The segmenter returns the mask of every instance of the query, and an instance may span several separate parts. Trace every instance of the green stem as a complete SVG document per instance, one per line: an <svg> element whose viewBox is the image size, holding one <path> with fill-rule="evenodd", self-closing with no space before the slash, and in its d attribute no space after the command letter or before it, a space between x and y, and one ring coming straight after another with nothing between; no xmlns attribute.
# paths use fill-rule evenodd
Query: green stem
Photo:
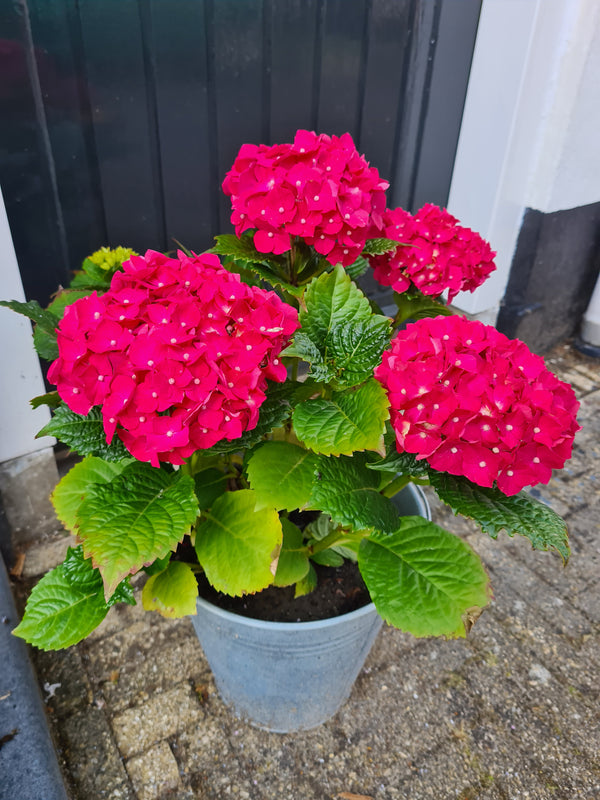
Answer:
<svg viewBox="0 0 600 800"><path fill-rule="evenodd" d="M185 563L194 573L199 574L204 573L204 569L198 564L196 564L188 562L179 562L181 563Z"/></svg>
<svg viewBox="0 0 600 800"><path fill-rule="evenodd" d="M390 498L392 497L406 487L411 482L416 485L425 486L430 485L430 481L426 478L416 478L409 475L399 475L389 483L381 490L381 494L386 497Z"/></svg>
<svg viewBox="0 0 600 800"><path fill-rule="evenodd" d="M287 262L289 277L288 275L288 280L290 284L295 285L296 278L295 257L296 250L294 241L292 238L291 244L291 248L287 256Z"/></svg>
<svg viewBox="0 0 600 800"><path fill-rule="evenodd" d="M399 475L388 484L381 492L385 497L390 498L406 487L411 481L411 477L408 475Z"/></svg>
<svg viewBox="0 0 600 800"><path fill-rule="evenodd" d="M343 529L337 528L322 539L308 546L308 555L310 556L327 549L334 545L346 535Z"/></svg>

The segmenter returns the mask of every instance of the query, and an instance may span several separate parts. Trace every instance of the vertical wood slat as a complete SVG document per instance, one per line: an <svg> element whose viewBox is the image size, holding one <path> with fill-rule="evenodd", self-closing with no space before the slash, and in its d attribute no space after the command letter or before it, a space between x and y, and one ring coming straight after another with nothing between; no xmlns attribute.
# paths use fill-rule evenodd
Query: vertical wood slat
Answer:
<svg viewBox="0 0 600 800"><path fill-rule="evenodd" d="M155 195L156 183L153 176L152 148L148 129L150 117L146 92L146 79L140 18L137 0L103 3L96 0L79 0L84 50L88 67L87 77L107 225L108 243L112 246L127 244L142 251L148 248L161 249L164 245L161 234L163 222L160 218L160 203Z"/></svg>
<svg viewBox="0 0 600 800"><path fill-rule="evenodd" d="M75 269L84 257L96 247L98 241L105 241L106 233L93 138L91 134L91 119L81 51L81 39L73 0L49 4L43 0L30 0L29 5L33 39L38 50L47 55L48 63L39 65L38 73L44 104L44 109L55 172L57 188L68 242L68 266Z"/></svg>
<svg viewBox="0 0 600 800"><path fill-rule="evenodd" d="M289 0L285 3L274 1L271 14L271 88L270 137L272 142L282 142L291 141L296 130L303 128L311 128L314 82L315 55L320 7L318 0Z"/></svg>
<svg viewBox="0 0 600 800"><path fill-rule="evenodd" d="M459 134L481 5L481 0L454 0L442 3L437 31L437 40L428 95L427 113L420 131L420 154L411 203L417 209L427 202L446 205ZM461 42L462 46L457 49L456 42ZM444 136L439 135L440 130L444 130Z"/></svg>
<svg viewBox="0 0 600 800"><path fill-rule="evenodd" d="M161 152L162 182L164 194L166 245L169 249L176 248L174 238L189 248L210 247L215 230L211 213L211 205L214 194L211 182L211 150L209 137L208 86L205 16L204 3L187 0L152 0L150 7L152 21L150 46L154 55L155 67L158 134ZM181 26L181 19L186 19L186 26Z"/></svg>
<svg viewBox="0 0 600 800"><path fill-rule="evenodd" d="M318 114L318 130L339 135L349 130L356 137L356 125L359 115L358 107L361 60L364 28L366 20L365 15L366 1L362 0L349 3L344 0L325 0L325 9L321 59L320 92Z"/></svg>
<svg viewBox="0 0 600 800"><path fill-rule="evenodd" d="M245 0L215 0L213 11L214 28L209 33L214 42L214 78L216 103L217 145L216 161L218 166L219 187L243 142L261 142L263 129L263 45L262 0L256 0L250 3ZM219 229L226 228L230 215L230 203L220 190L217 200L219 208Z"/></svg>
<svg viewBox="0 0 600 800"><path fill-rule="evenodd" d="M405 52L410 48L411 26L411 0L374 0L371 12L371 18L368 55L364 70L364 101L359 134L360 150L366 154L372 165L377 167L386 179L391 180L399 110L403 111L406 77Z"/></svg>
<svg viewBox="0 0 600 800"><path fill-rule="evenodd" d="M32 40L28 8L22 2L0 6L0 25L3 35L3 41L0 47L0 65L3 78L3 87L0 93L0 148L4 156L0 160L0 179L16 252L19 254L23 283L27 297L45 301L58 282L65 279L64 248L59 209L51 175L52 165L48 163L47 130L41 99L37 72L39 64L47 63L47 55L36 49ZM39 269L40 253L44 258L44 270Z"/></svg>
<svg viewBox="0 0 600 800"><path fill-rule="evenodd" d="M406 85L399 103L396 139L394 150L395 162L392 175L391 205L400 206L412 211L416 210L413 204L414 187L418 168L421 126L423 116L423 107L426 103L429 89L428 78L431 69L430 54L432 46L435 42L434 34L436 15L439 15L439 5L442 0L432 0L426 4L413 1L412 5L410 42L405 55L405 65Z"/></svg>

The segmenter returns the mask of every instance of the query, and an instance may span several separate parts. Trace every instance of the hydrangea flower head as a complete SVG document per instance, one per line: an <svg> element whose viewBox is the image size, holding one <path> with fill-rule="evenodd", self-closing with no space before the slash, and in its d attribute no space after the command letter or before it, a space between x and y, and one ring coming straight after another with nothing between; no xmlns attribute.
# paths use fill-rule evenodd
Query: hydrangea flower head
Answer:
<svg viewBox="0 0 600 800"><path fill-rule="evenodd" d="M67 307L57 335L59 357L51 366L47 378L56 385L60 396L73 412L86 415L93 406L100 405L108 443L116 434L135 458L157 465L162 461L179 464L196 450L207 448L223 439L234 439L257 425L259 409L265 398L266 379L284 382L287 370L278 357L299 324L296 310L279 299L275 293L243 284L238 276L223 269L217 256L206 254L170 258L150 250L144 257L132 256L114 276L109 291L99 297L95 292Z"/></svg>
<svg viewBox="0 0 600 800"><path fill-rule="evenodd" d="M487 487L495 485L506 495L514 495L526 486L549 482L553 469L562 467L571 454L574 435L579 428L575 417L579 404L570 385L561 381L547 369L542 358L531 353L523 342L509 339L493 327L457 316L421 319L397 334L374 374L389 394L391 421L395 432L398 451L416 454L418 459L426 459L432 468L455 475L463 475L476 484Z"/></svg>
<svg viewBox="0 0 600 800"><path fill-rule="evenodd" d="M245 230L254 229L254 245L260 252L279 254L290 251L293 237L300 237L333 264L350 265L358 258L368 237L381 227L388 185L357 151L350 134L346 133L340 137L299 130L292 144L264 145L243 145L223 184L224 193L231 197L232 207L231 220L239 237Z"/></svg>
<svg viewBox="0 0 600 800"><path fill-rule="evenodd" d="M449 303L461 291L472 291L483 283L495 267L494 261L495 253L479 234L458 224L458 220L445 210L431 204L426 204L414 216L401 208L385 211L382 236L408 245L382 255L369 257L376 280L400 293L414 285L425 295L439 296L447 289Z"/></svg>

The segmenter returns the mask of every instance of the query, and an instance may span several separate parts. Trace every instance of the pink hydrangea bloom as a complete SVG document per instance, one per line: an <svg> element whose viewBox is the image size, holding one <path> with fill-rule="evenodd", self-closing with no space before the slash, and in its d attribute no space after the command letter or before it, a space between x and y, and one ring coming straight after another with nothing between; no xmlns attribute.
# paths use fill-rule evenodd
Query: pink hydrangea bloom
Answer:
<svg viewBox="0 0 600 800"><path fill-rule="evenodd" d="M509 339L493 327L457 316L422 319L397 334L374 374L387 391L398 451L416 454L418 459L426 459L432 468L455 475L463 475L478 485L489 487L495 485L507 495L514 495L526 486L548 482L553 469L562 467L571 454L574 435L579 428L575 418L579 404L571 387L554 376L546 367L542 358L531 353L523 342Z"/></svg>
<svg viewBox="0 0 600 800"><path fill-rule="evenodd" d="M346 133L340 137L299 130L292 144L264 145L243 145L223 184L223 191L231 198L232 208L231 220L239 237L247 229L254 229L254 243L259 252L280 254L290 250L293 237L300 237L310 244L332 264L340 263L347 266L353 263L361 253L368 237L378 235L386 203L384 192L389 186L357 151L350 134Z"/></svg>
<svg viewBox="0 0 600 800"><path fill-rule="evenodd" d="M116 433L133 456L156 466L162 461L179 464L196 450L207 448L223 439L232 440L256 426L260 407L265 398L266 379L284 382L287 370L278 357L299 325L297 311L280 300L275 293L244 285L238 276L223 269L217 256L207 254L170 258L150 250L144 257L134 255L113 278L110 290L99 298L95 293L67 307L58 331L59 358L49 368L48 379L57 386L59 395L74 412L85 415L92 407L100 404L108 443Z"/></svg>
<svg viewBox="0 0 600 800"><path fill-rule="evenodd" d="M484 282L491 272L496 268L493 260L496 254L479 234L458 224L458 220L445 210L431 204L425 204L414 216L401 208L385 211L383 223L383 236L409 245L370 259L375 278L381 283L400 293L414 285L425 295L439 296L447 289L449 303L461 291L472 291Z"/></svg>

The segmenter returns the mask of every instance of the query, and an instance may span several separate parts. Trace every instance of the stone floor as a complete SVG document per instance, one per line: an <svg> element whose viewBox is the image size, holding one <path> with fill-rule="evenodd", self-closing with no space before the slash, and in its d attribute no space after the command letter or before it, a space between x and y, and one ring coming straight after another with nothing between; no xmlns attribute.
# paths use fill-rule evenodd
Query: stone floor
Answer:
<svg viewBox="0 0 600 800"><path fill-rule="evenodd" d="M474 627L467 641L415 640L388 627L382 631L347 704L330 722L315 730L288 736L259 731L236 719L221 703L189 620L168 621L134 607L114 608L95 634L79 646L57 653L33 654L65 776L74 800L166 800L240 798L259 800L390 800L394 799L567 800L600 798L600 499L598 491L600 458L600 364L564 345L547 357L548 366L573 384L582 402L580 420L583 428L566 471L535 493L568 519L573 555L566 569L556 554L532 552L528 542L501 536L496 543L434 503L435 519L470 541L484 559L494 585L494 601ZM25 555L24 576L31 578L58 561L66 540L36 546Z"/></svg>

